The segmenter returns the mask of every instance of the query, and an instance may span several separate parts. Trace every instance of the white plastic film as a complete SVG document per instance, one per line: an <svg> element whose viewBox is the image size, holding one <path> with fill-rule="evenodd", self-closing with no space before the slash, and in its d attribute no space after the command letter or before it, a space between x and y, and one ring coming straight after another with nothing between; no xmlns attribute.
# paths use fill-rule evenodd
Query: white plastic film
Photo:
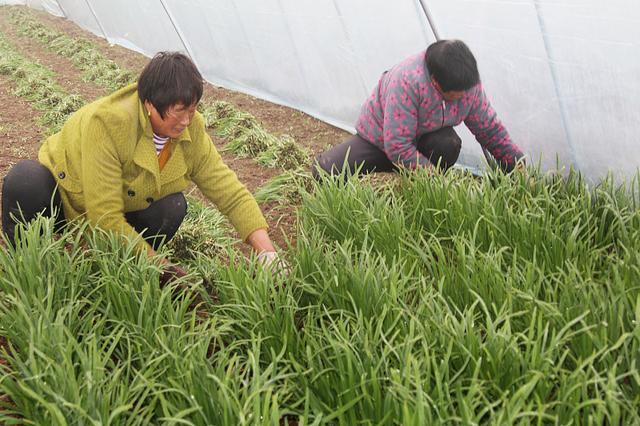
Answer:
<svg viewBox="0 0 640 426"><path fill-rule="evenodd" d="M63 17L64 15L59 6L56 0L28 0L22 3L34 8L45 11L51 14L59 17Z"/></svg>
<svg viewBox="0 0 640 426"><path fill-rule="evenodd" d="M98 35L149 55L161 50L181 50L190 54L208 81L302 110L351 131L361 105L376 83L383 70L436 40L418 0L186 0L36 0L28 2L0 0L0 4L21 3L56 13L56 2L64 15ZM562 167L574 166L593 179L614 170L618 176L632 176L640 164L640 150L635 142L635 127L640 110L640 2L630 0L423 0L441 37L466 40L477 57L482 79L490 100L517 143L532 162L541 161L544 169L554 168L558 159ZM474 167L482 163L482 151L464 126L458 128L464 140L461 164Z"/></svg>

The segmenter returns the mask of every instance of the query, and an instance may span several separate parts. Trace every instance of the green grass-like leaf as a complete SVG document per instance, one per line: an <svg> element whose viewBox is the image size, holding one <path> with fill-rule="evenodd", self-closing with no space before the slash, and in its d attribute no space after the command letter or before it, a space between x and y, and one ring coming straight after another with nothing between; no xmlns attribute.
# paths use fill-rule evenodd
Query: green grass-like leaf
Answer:
<svg viewBox="0 0 640 426"><path fill-rule="evenodd" d="M208 424L279 423L284 417L302 423L448 424L455 422L486 424L573 423L632 424L638 422L640 286L640 213L634 189L607 179L591 187L577 174L541 174L531 169L527 175L496 173L480 179L461 172L431 175L418 171L389 178L325 177L303 194L296 243L283 255L290 263L289 276L273 274L222 245L217 214L190 201L191 211L183 232L196 238L187 245L204 244L191 261L185 289L158 287L159 260L135 252L133 243L123 245L120 237L76 227L54 239L51 221L40 220L19 232L19 245L0 253L0 333L10 344L0 388L12 399L1 420L12 421L14 414L34 423L61 423L79 419L127 424L177 423ZM211 297L194 304L204 270Z"/></svg>

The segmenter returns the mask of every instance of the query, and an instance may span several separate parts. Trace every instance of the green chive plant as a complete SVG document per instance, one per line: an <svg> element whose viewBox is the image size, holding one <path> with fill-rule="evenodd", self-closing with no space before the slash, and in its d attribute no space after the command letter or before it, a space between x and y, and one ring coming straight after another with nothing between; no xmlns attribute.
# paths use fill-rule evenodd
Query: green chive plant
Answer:
<svg viewBox="0 0 640 426"><path fill-rule="evenodd" d="M0 252L0 334L9 341L2 351L0 389L10 400L1 402L0 421L4 424L36 423L41 424L97 423L106 424L244 424L267 423L289 414L279 401L287 401L289 390L279 385L287 377L277 360L267 365L259 362L263 348L258 337L246 347L231 334L233 323L224 317L198 315L193 303L194 295L189 289L178 291L180 280L162 289L158 284L159 261L135 250L133 243L123 245L120 237L76 225L54 239L53 221L40 218L28 227L19 227L17 245Z"/></svg>
<svg viewBox="0 0 640 426"><path fill-rule="evenodd" d="M202 277L208 282L217 274L217 263L229 258L229 253L235 253L238 240L232 237L231 227L224 216L218 210L191 196L187 196L188 208L187 214L177 233L167 245L171 260L176 262Z"/></svg>
<svg viewBox="0 0 640 426"><path fill-rule="evenodd" d="M276 168L277 167L287 170L292 170L303 167L308 167L310 163L310 155L308 151L297 144L293 138L287 135L284 135L279 138L266 150L260 153L257 157L258 163L268 167Z"/></svg>
<svg viewBox="0 0 640 426"><path fill-rule="evenodd" d="M528 176L496 174L480 179L464 173L429 174L418 171L376 183L352 177L326 178L303 194L296 245L283 254L291 267L287 277L262 268L257 262L241 261L234 252L210 259L213 273L209 282L217 296L195 304L200 279L193 273L168 288L158 287L159 261L138 253L118 237L76 230L53 239L52 222L41 220L21 230L18 245L0 253L0 335L8 340L0 389L10 397L1 421L64 424L83 419L88 423L141 424L357 424L632 424L640 422L640 286L640 216L637 193L608 179L589 187L577 173L543 175L532 170Z"/></svg>
<svg viewBox="0 0 640 426"><path fill-rule="evenodd" d="M400 187L381 193L355 179L326 181L304 203L300 212L304 233L298 244L310 244L304 236L310 234L322 253L316 256L312 247L297 255L307 281L313 279L308 304L318 297L318 288L333 282L334 288L320 303L328 310L348 311L357 320L364 318L370 305L383 317L391 305L402 312L397 321L381 327L379 337L394 336L393 353L402 353L402 336L411 336L410 355L402 361L381 362L370 350L357 350L361 376L368 371L363 360L392 368L374 380L385 389L378 405L392 394L405 394L406 401L423 401L419 407L409 406L391 415L399 424L422 412L422 423L530 423L534 422L573 423L622 423L638 421L640 287L636 285L640 271L638 260L640 215L637 193L609 178L590 188L577 173L540 175L533 171L533 178L517 174L507 176L497 173L481 180L466 174L434 175L418 172L404 176ZM336 272L335 252L347 252L352 263ZM368 263L373 275L360 268L363 253L376 256L377 263ZM337 406L327 382L324 405ZM394 389L399 380L410 384L411 391ZM351 388L364 389L355 373ZM385 271L392 266L401 272L394 278ZM369 393L360 392L357 404L364 404ZM368 419L387 422L372 414Z"/></svg>

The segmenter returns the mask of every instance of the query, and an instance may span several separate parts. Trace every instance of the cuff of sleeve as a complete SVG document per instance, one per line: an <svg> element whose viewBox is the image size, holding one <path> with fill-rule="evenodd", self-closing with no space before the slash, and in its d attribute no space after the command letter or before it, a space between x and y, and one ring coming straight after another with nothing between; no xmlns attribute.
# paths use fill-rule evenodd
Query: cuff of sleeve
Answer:
<svg viewBox="0 0 640 426"><path fill-rule="evenodd" d="M152 247L146 240L142 239L140 239L140 240L136 245L136 250L140 251L138 252L143 252L147 253Z"/></svg>
<svg viewBox="0 0 640 426"><path fill-rule="evenodd" d="M259 229L268 229L268 225L261 213L258 217L252 217L248 219L243 220L239 223L235 223L234 225L239 234L242 241L246 241L249 236L255 231Z"/></svg>
<svg viewBox="0 0 640 426"><path fill-rule="evenodd" d="M131 242L135 242L135 249L140 252L148 252L149 249L152 249L152 246L143 238L141 234L137 233L135 230L127 232L124 230L117 233L121 235L124 244L131 244Z"/></svg>

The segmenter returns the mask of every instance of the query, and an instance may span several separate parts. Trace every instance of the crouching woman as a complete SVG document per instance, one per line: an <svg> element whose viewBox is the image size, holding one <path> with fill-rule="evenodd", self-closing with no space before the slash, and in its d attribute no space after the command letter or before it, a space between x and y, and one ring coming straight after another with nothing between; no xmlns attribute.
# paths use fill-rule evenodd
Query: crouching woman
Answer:
<svg viewBox="0 0 640 426"><path fill-rule="evenodd" d="M180 53L160 52L146 65L137 82L84 106L70 117L60 132L48 138L40 148L38 160L25 160L15 165L4 179L2 191L2 228L10 240L14 242L17 220L29 221L39 213L49 216L57 214L57 224L84 216L92 225L130 237L140 237L139 248L151 255L175 235L187 212L187 205L183 192L193 182L230 220L242 238L268 263L276 257L274 248L267 232L267 224L253 196L223 162L206 131L203 117L195 110L203 92L203 77L189 58ZM172 275L184 275L184 270L165 261L167 269Z"/></svg>

